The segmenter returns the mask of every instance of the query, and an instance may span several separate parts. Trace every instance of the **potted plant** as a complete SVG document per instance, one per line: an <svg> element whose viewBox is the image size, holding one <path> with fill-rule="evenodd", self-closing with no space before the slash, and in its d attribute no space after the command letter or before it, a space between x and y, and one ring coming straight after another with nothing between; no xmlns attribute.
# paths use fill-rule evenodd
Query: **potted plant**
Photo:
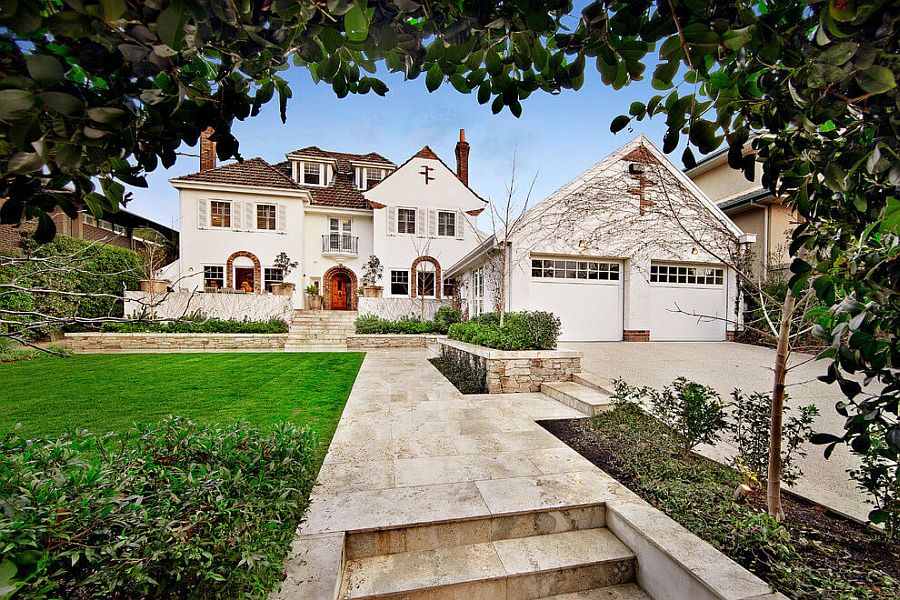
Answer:
<svg viewBox="0 0 900 600"><path fill-rule="evenodd" d="M134 230L132 234L135 239L140 241L137 252L142 261L143 278L139 280L140 291L153 295L166 293L171 281L160 279L159 275L163 267L169 262L168 257L172 248L171 242L159 232L151 228L141 227Z"/></svg>
<svg viewBox="0 0 900 600"><path fill-rule="evenodd" d="M363 266L363 273L362 277L364 288L364 296L378 298L382 297L383 287L376 284L382 278L383 267L377 256L371 255L368 260Z"/></svg>
<svg viewBox="0 0 900 600"><path fill-rule="evenodd" d="M292 295L295 288L294 284L285 280L290 272L298 266L298 261L292 261L285 252L281 252L276 257L273 264L274 267L281 270L282 276L282 282L271 284L272 292L274 295L288 296Z"/></svg>
<svg viewBox="0 0 900 600"><path fill-rule="evenodd" d="M319 292L318 282L306 287L305 290L307 301L307 307L311 310L321 310L322 306L322 298Z"/></svg>

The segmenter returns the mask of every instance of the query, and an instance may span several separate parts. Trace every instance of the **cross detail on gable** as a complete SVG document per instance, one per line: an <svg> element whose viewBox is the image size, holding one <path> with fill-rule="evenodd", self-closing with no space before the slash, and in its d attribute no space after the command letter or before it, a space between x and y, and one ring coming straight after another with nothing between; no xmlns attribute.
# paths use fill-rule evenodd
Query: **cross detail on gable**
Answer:
<svg viewBox="0 0 900 600"><path fill-rule="evenodd" d="M435 179L429 173L435 169L425 164L422 169L419 174L424 176L424 180L426 185L431 181Z"/></svg>
<svg viewBox="0 0 900 600"><path fill-rule="evenodd" d="M638 181L638 187L629 189L629 192L639 198L639 214L644 215L647 208L654 206L656 204L646 196L647 187L653 185L644 175L632 175Z"/></svg>

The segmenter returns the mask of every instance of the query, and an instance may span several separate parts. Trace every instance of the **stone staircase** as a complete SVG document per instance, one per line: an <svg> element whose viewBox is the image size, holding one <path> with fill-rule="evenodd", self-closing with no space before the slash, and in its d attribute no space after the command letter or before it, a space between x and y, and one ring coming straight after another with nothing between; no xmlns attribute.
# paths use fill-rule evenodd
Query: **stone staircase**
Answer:
<svg viewBox="0 0 900 600"><path fill-rule="evenodd" d="M355 311L296 310L295 310L291 322L285 347L286 350L325 350L346 349L347 337L355 332L354 322L359 314Z"/></svg>
<svg viewBox="0 0 900 600"><path fill-rule="evenodd" d="M589 416L593 416L613 408L612 398L614 394L612 381L587 372L573 374L573 380L569 382L550 382L541 384L541 392L546 395Z"/></svg>
<svg viewBox="0 0 900 600"><path fill-rule="evenodd" d="M650 600L635 583L636 559L632 551L605 527L605 507L601 504L496 516L452 522L424 524L385 530L348 532L338 598L359 600L376 598L397 600L444 599L525 599L553 598L559 600Z"/></svg>

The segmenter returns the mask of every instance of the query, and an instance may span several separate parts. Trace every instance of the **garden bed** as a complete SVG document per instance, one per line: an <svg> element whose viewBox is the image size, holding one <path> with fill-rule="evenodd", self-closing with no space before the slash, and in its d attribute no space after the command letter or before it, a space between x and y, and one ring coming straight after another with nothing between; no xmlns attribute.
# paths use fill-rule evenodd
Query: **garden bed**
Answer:
<svg viewBox="0 0 900 600"><path fill-rule="evenodd" d="M657 421L628 404L593 418L541 422L542 426L650 503L791 598L802 600L827 597L896 598L900 593L900 549L882 534L789 493L782 494L786 519L782 527L766 515L764 493L753 496L748 503L734 503L732 493L744 479L735 469L692 454L683 455L676 438Z"/></svg>

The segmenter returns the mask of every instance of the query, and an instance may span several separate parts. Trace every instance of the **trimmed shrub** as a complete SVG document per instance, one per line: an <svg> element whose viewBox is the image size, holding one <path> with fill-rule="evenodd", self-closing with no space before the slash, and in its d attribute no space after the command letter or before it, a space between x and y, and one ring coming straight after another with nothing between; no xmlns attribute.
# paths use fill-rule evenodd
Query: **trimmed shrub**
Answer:
<svg viewBox="0 0 900 600"><path fill-rule="evenodd" d="M262 597L280 580L283 559L308 500L318 467L318 449L314 432L282 422L265 434L245 421L227 425L197 425L186 419L174 418L158 424L139 426L135 438L127 443L113 434L98 437L83 431L53 440L25 440L12 434L0 440L0 492L5 510L0 513L0 590L10 585L18 598L69 597L145 598L213 598Z"/></svg>
<svg viewBox="0 0 900 600"><path fill-rule="evenodd" d="M355 330L357 334L421 334L440 333L440 326L434 321L419 321L413 318L407 317L394 321L375 316L359 316L355 322Z"/></svg>
<svg viewBox="0 0 900 600"><path fill-rule="evenodd" d="M475 320L451 325L447 336L451 339L502 350L547 350L556 348L560 325L560 319L550 312L537 311L507 312L504 326L499 326L499 316L495 318L488 315L482 315Z"/></svg>
<svg viewBox="0 0 900 600"><path fill-rule="evenodd" d="M157 322L107 322L102 325L101 331L109 333L212 333L235 334L273 334L288 333L289 325L281 318L273 318L266 321L238 320L233 319L225 320L218 319Z"/></svg>
<svg viewBox="0 0 900 600"><path fill-rule="evenodd" d="M461 312L458 308L451 306L443 306L437 310L434 320L437 325L440 332L446 334L450 326L461 321Z"/></svg>

